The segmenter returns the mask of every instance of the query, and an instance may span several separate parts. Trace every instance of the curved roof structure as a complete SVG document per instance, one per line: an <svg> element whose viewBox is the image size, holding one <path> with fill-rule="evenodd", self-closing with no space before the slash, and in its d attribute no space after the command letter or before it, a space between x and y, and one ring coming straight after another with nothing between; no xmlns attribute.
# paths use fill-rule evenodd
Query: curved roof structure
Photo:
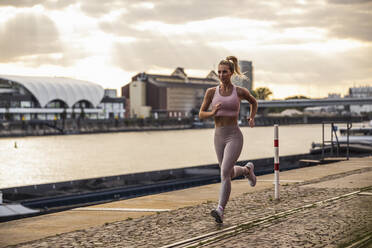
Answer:
<svg viewBox="0 0 372 248"><path fill-rule="evenodd" d="M41 107L45 107L50 101L57 100L61 100L65 102L69 106L67 107L71 107L76 103L82 100L89 101L95 108L100 103L104 95L104 91L103 87L97 84L85 81L67 78L59 77L37 77L15 76L4 76L0 75L0 79L7 80L17 83L21 85L29 91L39 102Z"/></svg>

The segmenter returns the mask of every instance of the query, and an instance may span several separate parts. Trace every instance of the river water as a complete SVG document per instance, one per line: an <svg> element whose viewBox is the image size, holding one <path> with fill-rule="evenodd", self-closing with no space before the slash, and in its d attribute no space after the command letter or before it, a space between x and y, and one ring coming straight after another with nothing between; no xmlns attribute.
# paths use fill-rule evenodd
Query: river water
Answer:
<svg viewBox="0 0 372 248"><path fill-rule="evenodd" d="M213 139L214 129L198 129L196 130L159 131L113 133L36 137L8 138L0 138L0 188L28 185L122 174L201 165L216 163L216 157L213 145ZM289 155L309 152L312 142L320 142L322 137L322 125L292 125L279 127L279 135L280 155ZM269 157L273 156L273 138L274 132L273 127L257 127L253 128L243 127L242 132L244 136L244 146L239 160L244 160ZM328 137L330 132L326 132Z"/></svg>

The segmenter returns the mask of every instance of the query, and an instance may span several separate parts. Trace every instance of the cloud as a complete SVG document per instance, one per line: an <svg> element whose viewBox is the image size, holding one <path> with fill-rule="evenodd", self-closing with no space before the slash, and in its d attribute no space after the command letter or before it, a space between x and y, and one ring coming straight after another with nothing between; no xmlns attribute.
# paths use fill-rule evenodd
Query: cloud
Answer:
<svg viewBox="0 0 372 248"><path fill-rule="evenodd" d="M248 0L237 3L233 1L202 1L192 0L179 2L163 0L153 2L152 8L136 7L133 1L129 1L122 7L126 9L116 20L103 22L100 25L103 31L119 35L126 34L131 31L135 30L136 25L146 22L158 22L171 25L179 25L179 26L193 22L201 22L206 21L216 18L238 18L242 20L267 22L272 24L275 32L283 32L283 30L294 28L307 28L311 27L326 30L330 38L354 39L366 42L372 41L372 1L363 1L331 0L325 5L323 1L309 1L303 4L293 0L285 1L258 1ZM102 12L108 13L112 7L108 6L99 6L96 1L97 8ZM131 32L132 36L140 35L144 35L140 32ZM90 5L94 6L94 1L89 1ZM117 6L121 5L114 1ZM227 30L221 30L222 33Z"/></svg>
<svg viewBox="0 0 372 248"><path fill-rule="evenodd" d="M112 11L120 9L125 9L127 5L130 1L112 0L108 1L94 0L90 0L88 1L81 1L80 6L80 10L85 14L92 17L99 17L103 15L108 14Z"/></svg>
<svg viewBox="0 0 372 248"><path fill-rule="evenodd" d="M360 40L366 42L372 42L372 0L327 0L326 2L318 0L300 2L296 0L277 1L273 0L262 1L248 0L239 1L211 0L202 1L196 0L179 1L167 0L158 1L116 0L103 1L99 0L80 1L68 0L61 1L49 0L36 0L32 1L26 0L1 0L0 6L27 7L32 7L36 5L41 5L48 9L60 10L74 4L78 4L82 12L89 16L97 18L107 15L114 11L119 11L123 12L116 21L99 24L104 32L120 35L128 31L134 36L144 37L143 33L136 31L134 25L149 21L158 22L175 25L180 25L188 23L226 17L233 18L239 18L243 20L251 20L272 22L280 33L283 29L293 28L310 27L328 30L329 37Z"/></svg>
<svg viewBox="0 0 372 248"><path fill-rule="evenodd" d="M19 59L19 57L40 54L57 53L62 51L61 45L59 41L59 33L53 21L48 16L26 13L21 13L8 20L0 29L0 45L1 49L0 58L0 62L7 62Z"/></svg>
<svg viewBox="0 0 372 248"><path fill-rule="evenodd" d="M169 68L184 67L188 69L199 69L209 70L213 69L213 65L222 57L229 55L227 50L224 49L211 47L206 44L197 42L191 43L181 43L168 40L164 37L154 38L155 39L142 40L134 42L122 43L117 43L113 46L112 53L112 63L128 71L142 71L151 69L155 67Z"/></svg>
<svg viewBox="0 0 372 248"><path fill-rule="evenodd" d="M61 1L51 0L45 0L43 4L44 7L51 10L61 10L71 5L72 5L76 4L76 0L65 0Z"/></svg>
<svg viewBox="0 0 372 248"><path fill-rule="evenodd" d="M231 5L230 1L223 1L221 7L217 8L212 6L219 4L209 1L199 1L196 5L196 2L192 1L159 1L154 4L154 8L131 8L127 13L123 15L124 20L130 23L136 22L151 21L159 21L170 24L181 24L193 21L207 20L212 18L226 16L232 13L226 11L230 5ZM223 7L225 7L225 11L223 11Z"/></svg>
<svg viewBox="0 0 372 248"><path fill-rule="evenodd" d="M77 1L71 0L56 1L54 0L1 0L0 3L0 7L2 6L6 6L20 8L29 8L37 5L41 5L48 9L61 9L66 7L75 3Z"/></svg>
<svg viewBox="0 0 372 248"><path fill-rule="evenodd" d="M349 10L343 12L343 17L339 16L335 18L333 24L330 28L330 32L331 36L344 39L353 39L360 40L366 42L372 42L372 4L367 5L369 6L365 6L365 9L360 8L354 9L354 11ZM342 25L339 25L340 22L342 22Z"/></svg>
<svg viewBox="0 0 372 248"><path fill-rule="evenodd" d="M351 1L330 1L330 4L324 5L313 4L307 6L307 10L298 16L291 14L283 15L281 21L276 23L275 26L280 29L297 28L304 28L308 27L319 28L327 31L329 39L330 38L351 39L358 40L365 42L372 42L372 1L355 1L351 3Z"/></svg>
<svg viewBox="0 0 372 248"><path fill-rule="evenodd" d="M215 0L186 0L182 1L166 0L159 1L117 0L62 1L48 0L1 0L0 6L20 7L26 9L4 8L3 12L12 11L15 16L0 24L0 63L15 62L34 67L45 64L50 64L68 67L73 64L90 66L92 61L104 63L108 66L113 65L127 71L136 72L160 69L173 69L179 66L186 69L208 71L215 68L220 59L233 54L240 59L252 60L255 70L254 79L263 82L269 82L280 85L314 85L320 88L326 85L337 85L358 81L367 82L372 76L372 42L372 0L285 0L281 1L273 0L262 1L248 0L237 1ZM67 16L76 22L66 20ZM52 9L53 11L41 12Z"/></svg>
<svg viewBox="0 0 372 248"><path fill-rule="evenodd" d="M107 33L116 34L114 35L121 36L137 38L146 38L152 36L156 35L155 34L140 30L133 26L129 25L123 21L111 22L105 21L101 21L98 25L101 30Z"/></svg>
<svg viewBox="0 0 372 248"><path fill-rule="evenodd" d="M328 0L327 2L335 4L353 4L368 3L372 2L372 0Z"/></svg>
<svg viewBox="0 0 372 248"><path fill-rule="evenodd" d="M18 1L10 0L3 0L1 1L0 2L0 6L4 6L21 7L32 7L39 4L43 4L46 0L35 0L31 1L27 0L16 0Z"/></svg>
<svg viewBox="0 0 372 248"><path fill-rule="evenodd" d="M109 4L102 5L101 1L92 1L94 0L82 4L81 8L84 13L90 15L96 15L99 13L102 15L114 10L123 9L124 13L120 16L119 21L124 22L128 24L132 24L149 21L157 21L169 24L184 24L186 23L224 17L238 17L246 19L257 19L262 20L273 19L272 13L276 11L272 6L252 0L241 1L238 3L231 1L216 0L214 1L196 1L198 0L178 1L169 0L146 2L152 5L149 7L145 7L145 5L138 4L138 1L119 1L121 2L113 1Z"/></svg>
<svg viewBox="0 0 372 248"><path fill-rule="evenodd" d="M155 65L166 68L173 68L180 66L190 69L201 69L210 70L220 59L229 55L236 55L239 59L253 60L253 65L256 69L255 80L285 84L313 85L319 87L326 85L350 84L353 80L364 81L371 78L372 72L372 63L366 58L371 57L372 48L368 45L364 46L357 42L346 48L325 50L323 47L331 45L327 42L337 39L352 39L366 42L370 42L370 23L365 21L369 16L368 11L361 11L369 8L369 3L362 3L353 5L331 4L325 6L316 1L312 1L304 5L298 4L291 1L287 1L278 5L269 5L265 15L258 14L263 10L261 5L256 9L257 4L253 3L250 10L245 10L243 5L241 11L230 9L229 13L233 16L242 16L243 12L258 11L254 14L245 16L246 20L242 19L240 27L234 22L222 25L217 22L216 26L198 33L193 30L194 26L189 23L182 24L182 17L175 19L169 16L163 20L171 22L172 32L160 33L163 22L158 28L142 30L137 26L136 21L141 19L132 19L125 13L113 22L102 22L99 27L106 32L113 33L118 35L137 38L133 43L116 43L113 49L113 63L129 71L144 71ZM260 27L250 29L243 23L252 21L256 19L260 21L267 21L268 25L262 28L263 33L257 36L256 32L261 32ZM220 46L220 42L234 42L235 38L238 48L231 45ZM195 23L200 26L206 25L210 20L202 20ZM158 15L147 15L147 20L156 19ZM243 31L248 38L238 41ZM300 34L288 35L292 30L300 31ZM257 39L257 44L250 46L250 41ZM216 10L206 14L212 16L219 11ZM134 12L130 14L135 18ZM178 28L184 32L179 33ZM226 4L223 8L228 9Z"/></svg>
<svg viewBox="0 0 372 248"><path fill-rule="evenodd" d="M341 52L334 52L331 57L327 54L315 53L312 51L293 51L272 49L268 48L247 52L242 51L239 55L240 58L253 58L253 66L255 69L254 76L254 80L269 83L274 83L278 86L288 84L319 87L330 86L336 87L349 85L354 82L364 82L369 79L372 80L372 63L369 58L372 56L372 47L360 47Z"/></svg>
<svg viewBox="0 0 372 248"><path fill-rule="evenodd" d="M127 1L122 7L126 9L125 13L119 18L130 24L148 21L157 21L169 24L184 24L190 22L200 21L223 17L238 18L250 20L269 21L275 21L280 20L280 12L284 9L302 8L303 11L306 11L307 7L298 3L298 1L294 0L281 1L271 0L264 1L246 0L241 1L209 0L204 1L194 0L181 1L165 0L160 1L147 1L152 4L151 7L145 7L139 4L135 1ZM319 1L314 0L315 3Z"/></svg>
<svg viewBox="0 0 372 248"><path fill-rule="evenodd" d="M87 55L81 47L71 44L62 44L58 30L54 22L47 16L34 13L19 13L10 19L0 27L0 45L1 49L0 58L0 63L16 62L23 63L26 65L36 67L45 64L54 64L64 66L70 65L82 57Z"/></svg>
<svg viewBox="0 0 372 248"><path fill-rule="evenodd" d="M120 43L116 43L112 51L112 63L123 70L135 72L147 71L158 68L168 68L173 69L178 66L183 67L187 70L195 69L208 71L215 68L220 59L230 55L234 55L243 60L252 60L254 69L254 82L267 82L276 92L278 87L292 85L299 87L304 87L318 89L329 89L333 87L336 91L342 87L348 87L356 82L363 83L370 83L372 79L372 63L369 58L372 56L372 46L357 47L346 50L335 51L330 53L324 52L315 52L309 49L300 50L296 49L279 49L275 47L266 46L258 47L254 49L246 49L242 47L232 50L213 47L201 42L189 43L183 44L178 42L170 41L164 37L155 39L141 40L136 42Z"/></svg>

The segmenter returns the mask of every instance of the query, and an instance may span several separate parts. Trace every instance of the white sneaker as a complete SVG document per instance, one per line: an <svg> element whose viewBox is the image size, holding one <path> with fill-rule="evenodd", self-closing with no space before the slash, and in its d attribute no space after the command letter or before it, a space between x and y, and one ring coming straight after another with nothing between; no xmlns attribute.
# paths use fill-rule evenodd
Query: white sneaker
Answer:
<svg viewBox="0 0 372 248"><path fill-rule="evenodd" d="M218 208L213 210L210 213L212 217L214 217L216 222L220 224L223 223L223 210L222 210Z"/></svg>
<svg viewBox="0 0 372 248"><path fill-rule="evenodd" d="M256 177L254 173L254 164L252 162L248 162L245 166L248 170L249 172L247 176L246 174L246 177L248 180L251 186L254 187L256 184Z"/></svg>

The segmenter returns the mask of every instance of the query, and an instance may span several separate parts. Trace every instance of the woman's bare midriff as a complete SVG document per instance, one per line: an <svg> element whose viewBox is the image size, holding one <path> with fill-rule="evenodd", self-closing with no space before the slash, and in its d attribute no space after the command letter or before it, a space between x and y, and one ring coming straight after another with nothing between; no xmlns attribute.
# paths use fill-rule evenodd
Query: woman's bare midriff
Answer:
<svg viewBox="0 0 372 248"><path fill-rule="evenodd" d="M239 125L238 124L238 117L234 116L233 117L225 116L216 116L214 117L215 125L216 127L233 126Z"/></svg>

